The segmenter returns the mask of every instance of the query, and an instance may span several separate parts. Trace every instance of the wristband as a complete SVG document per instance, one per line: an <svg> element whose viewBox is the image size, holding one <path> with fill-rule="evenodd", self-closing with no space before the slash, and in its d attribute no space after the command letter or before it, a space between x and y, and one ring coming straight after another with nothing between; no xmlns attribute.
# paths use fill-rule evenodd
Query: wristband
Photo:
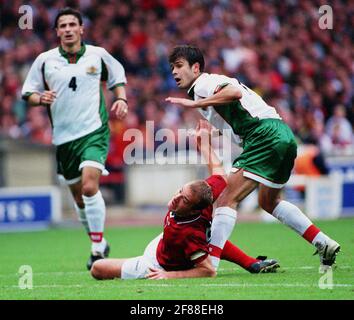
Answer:
<svg viewBox="0 0 354 320"><path fill-rule="evenodd" d="M127 104L128 104L126 99L122 98L116 98L115 102L116 101L121 100L125 102Z"/></svg>

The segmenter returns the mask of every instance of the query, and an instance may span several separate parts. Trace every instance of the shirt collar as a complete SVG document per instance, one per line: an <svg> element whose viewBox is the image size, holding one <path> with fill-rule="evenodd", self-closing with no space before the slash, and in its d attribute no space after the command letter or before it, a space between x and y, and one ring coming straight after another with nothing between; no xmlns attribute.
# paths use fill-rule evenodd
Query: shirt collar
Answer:
<svg viewBox="0 0 354 320"><path fill-rule="evenodd" d="M206 73L201 73L195 80L188 90L187 92L188 96L191 96L189 97L194 98L194 88L196 84L197 81L203 77L206 76Z"/></svg>
<svg viewBox="0 0 354 320"><path fill-rule="evenodd" d="M171 212L172 216L177 223L187 223L192 222L196 220L200 217L201 213L198 211L197 211L191 215L182 217L177 215L175 212Z"/></svg>
<svg viewBox="0 0 354 320"><path fill-rule="evenodd" d="M63 46L59 46L59 51L62 56L69 60L71 58L74 56L76 56L76 62L82 57L86 50L86 46L82 41L80 49L78 52L72 53L67 52L61 47Z"/></svg>

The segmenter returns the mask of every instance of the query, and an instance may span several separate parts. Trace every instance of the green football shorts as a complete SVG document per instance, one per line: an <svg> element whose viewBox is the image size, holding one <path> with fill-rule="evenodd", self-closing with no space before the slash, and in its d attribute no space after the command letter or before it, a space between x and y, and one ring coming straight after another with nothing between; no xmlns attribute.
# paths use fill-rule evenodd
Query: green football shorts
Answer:
<svg viewBox="0 0 354 320"><path fill-rule="evenodd" d="M244 176L261 183L272 188L282 188L289 178L292 170L297 153L297 146L294 135L291 130L282 120L276 119L263 119L258 126L245 137L243 145L243 151L239 157L234 160L233 167L237 169L244 168Z"/></svg>
<svg viewBox="0 0 354 320"><path fill-rule="evenodd" d="M57 171L58 174L63 176L68 184L76 183L81 177L81 169L86 166L96 167L103 172L106 172L104 167L108 152L110 134L108 125L106 124L93 132L78 139L59 145L56 149Z"/></svg>

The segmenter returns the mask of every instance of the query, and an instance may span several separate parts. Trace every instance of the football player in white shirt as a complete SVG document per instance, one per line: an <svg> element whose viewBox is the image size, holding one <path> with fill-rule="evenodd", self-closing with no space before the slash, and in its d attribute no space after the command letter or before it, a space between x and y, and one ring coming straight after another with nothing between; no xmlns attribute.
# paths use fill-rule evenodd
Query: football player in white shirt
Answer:
<svg viewBox="0 0 354 320"><path fill-rule="evenodd" d="M23 86L22 95L30 106L43 106L47 108L53 130L53 143L56 147L56 155L59 175L63 176L69 186L75 202L75 208L80 220L85 227L91 239L91 254L86 266L90 270L94 261L107 257L109 253L109 246L103 235L106 209L104 200L99 189L99 181L101 174L106 174L105 165L109 144L108 114L106 107L102 89L102 82L106 82L108 88L113 91L116 99L111 108L118 119L122 119L127 115L128 109L125 88L126 80L124 67L104 49L96 46L86 45L82 42L82 36L84 31L81 13L71 8L65 8L60 10L55 20L56 34L60 41L60 46L40 54L36 59L31 67Z"/></svg>
<svg viewBox="0 0 354 320"><path fill-rule="evenodd" d="M227 186L218 199L211 229L210 253L214 267L218 267L221 252L234 227L237 215L236 207L245 197L258 187L259 193L258 200L260 207L294 230L309 242L315 246L320 256L320 262L322 270L327 269L335 262L336 256L340 249L339 244L330 238L314 225L301 210L292 204L281 199L281 190L290 177L297 151L296 141L292 132L273 107L269 106L259 95L235 78L230 78L223 75L204 73L204 57L199 48L186 45L181 45L174 48L169 58L172 73L179 88L187 89L189 95L193 100L181 98L169 97L165 100L186 108L195 108L214 126L222 132L225 128L230 130L233 141L242 143L243 151L233 162L233 167L228 177Z"/></svg>

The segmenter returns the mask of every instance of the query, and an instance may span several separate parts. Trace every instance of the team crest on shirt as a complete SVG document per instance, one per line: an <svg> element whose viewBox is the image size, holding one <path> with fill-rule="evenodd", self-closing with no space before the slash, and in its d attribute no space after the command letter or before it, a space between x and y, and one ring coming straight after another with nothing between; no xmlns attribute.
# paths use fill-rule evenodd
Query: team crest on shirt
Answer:
<svg viewBox="0 0 354 320"><path fill-rule="evenodd" d="M87 74L94 75L98 73L98 69L94 66L91 66L87 68L86 71Z"/></svg>

